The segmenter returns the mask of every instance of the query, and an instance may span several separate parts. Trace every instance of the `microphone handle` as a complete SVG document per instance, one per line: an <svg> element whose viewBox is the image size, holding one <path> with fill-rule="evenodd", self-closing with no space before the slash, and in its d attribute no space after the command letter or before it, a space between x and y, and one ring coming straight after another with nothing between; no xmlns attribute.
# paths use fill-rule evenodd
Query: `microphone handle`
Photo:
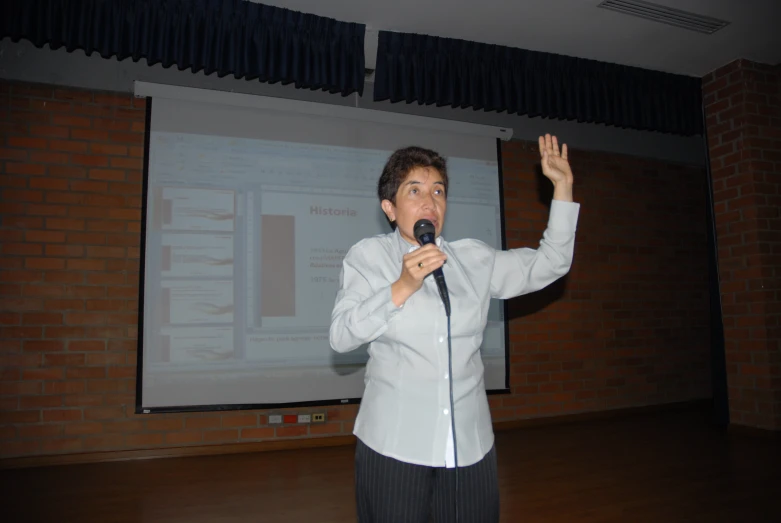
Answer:
<svg viewBox="0 0 781 523"><path fill-rule="evenodd" d="M434 277L442 300L445 307L447 316L450 317L451 312L451 308L449 299L449 295L445 281L443 272L441 267L432 272Z"/></svg>

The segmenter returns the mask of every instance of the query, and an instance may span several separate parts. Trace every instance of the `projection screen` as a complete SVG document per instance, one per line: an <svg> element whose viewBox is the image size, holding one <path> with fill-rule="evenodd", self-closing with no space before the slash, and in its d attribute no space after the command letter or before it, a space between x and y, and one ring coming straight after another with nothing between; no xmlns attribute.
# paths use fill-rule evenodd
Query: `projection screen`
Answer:
<svg viewBox="0 0 781 523"><path fill-rule="evenodd" d="M137 411L142 412L276 407L280 406L359 402L364 390L363 373L368 354L365 347L340 355L329 347L328 332L343 256L357 240L390 231L376 196L377 179L390 153L401 146L418 145L435 149L447 157L450 180L447 216L443 235L449 242L466 237L477 238L497 248L504 248L499 139L509 139L511 130L379 111L136 82L136 95L148 97L145 167ZM493 300L482 347L487 391L505 391L508 387L507 331L504 302Z"/></svg>

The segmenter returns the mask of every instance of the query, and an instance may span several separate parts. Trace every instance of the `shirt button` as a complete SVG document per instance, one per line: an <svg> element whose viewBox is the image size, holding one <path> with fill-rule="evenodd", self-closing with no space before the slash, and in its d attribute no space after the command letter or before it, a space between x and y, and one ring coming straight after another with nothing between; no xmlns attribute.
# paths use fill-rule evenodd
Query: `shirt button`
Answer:
<svg viewBox="0 0 781 523"><path fill-rule="evenodd" d="M442 343L444 341L444 337L440 336L439 338L439 342Z"/></svg>
<svg viewBox="0 0 781 523"><path fill-rule="evenodd" d="M444 409L444 411L443 411L445 415L448 415L449 414L449 410L448 409Z"/></svg>
<svg viewBox="0 0 781 523"><path fill-rule="evenodd" d="M447 372L444 376L444 379L448 380L447 379L449 378L449 374Z"/></svg>

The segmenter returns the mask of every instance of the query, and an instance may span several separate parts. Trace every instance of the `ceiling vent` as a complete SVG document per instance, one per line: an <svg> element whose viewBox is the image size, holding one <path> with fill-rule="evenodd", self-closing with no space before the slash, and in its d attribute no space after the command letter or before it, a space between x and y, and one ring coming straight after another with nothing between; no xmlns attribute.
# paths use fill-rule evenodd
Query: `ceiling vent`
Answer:
<svg viewBox="0 0 781 523"><path fill-rule="evenodd" d="M596 7L602 8L637 17L643 18L660 23L707 34L711 34L730 24L729 22L648 2L637 0L605 0Z"/></svg>

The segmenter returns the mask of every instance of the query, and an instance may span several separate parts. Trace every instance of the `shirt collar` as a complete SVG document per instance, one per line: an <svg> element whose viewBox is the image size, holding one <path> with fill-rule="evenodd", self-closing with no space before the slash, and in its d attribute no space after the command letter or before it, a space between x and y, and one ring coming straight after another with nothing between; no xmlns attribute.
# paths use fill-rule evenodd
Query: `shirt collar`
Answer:
<svg viewBox="0 0 781 523"><path fill-rule="evenodd" d="M401 236L401 235L399 230L397 226L394 232L396 238L397 246L397 251L399 255L399 260L403 259L403 256L416 250L420 248L420 246L411 244ZM435 241L437 247L441 249L444 241L442 237L438 236Z"/></svg>

